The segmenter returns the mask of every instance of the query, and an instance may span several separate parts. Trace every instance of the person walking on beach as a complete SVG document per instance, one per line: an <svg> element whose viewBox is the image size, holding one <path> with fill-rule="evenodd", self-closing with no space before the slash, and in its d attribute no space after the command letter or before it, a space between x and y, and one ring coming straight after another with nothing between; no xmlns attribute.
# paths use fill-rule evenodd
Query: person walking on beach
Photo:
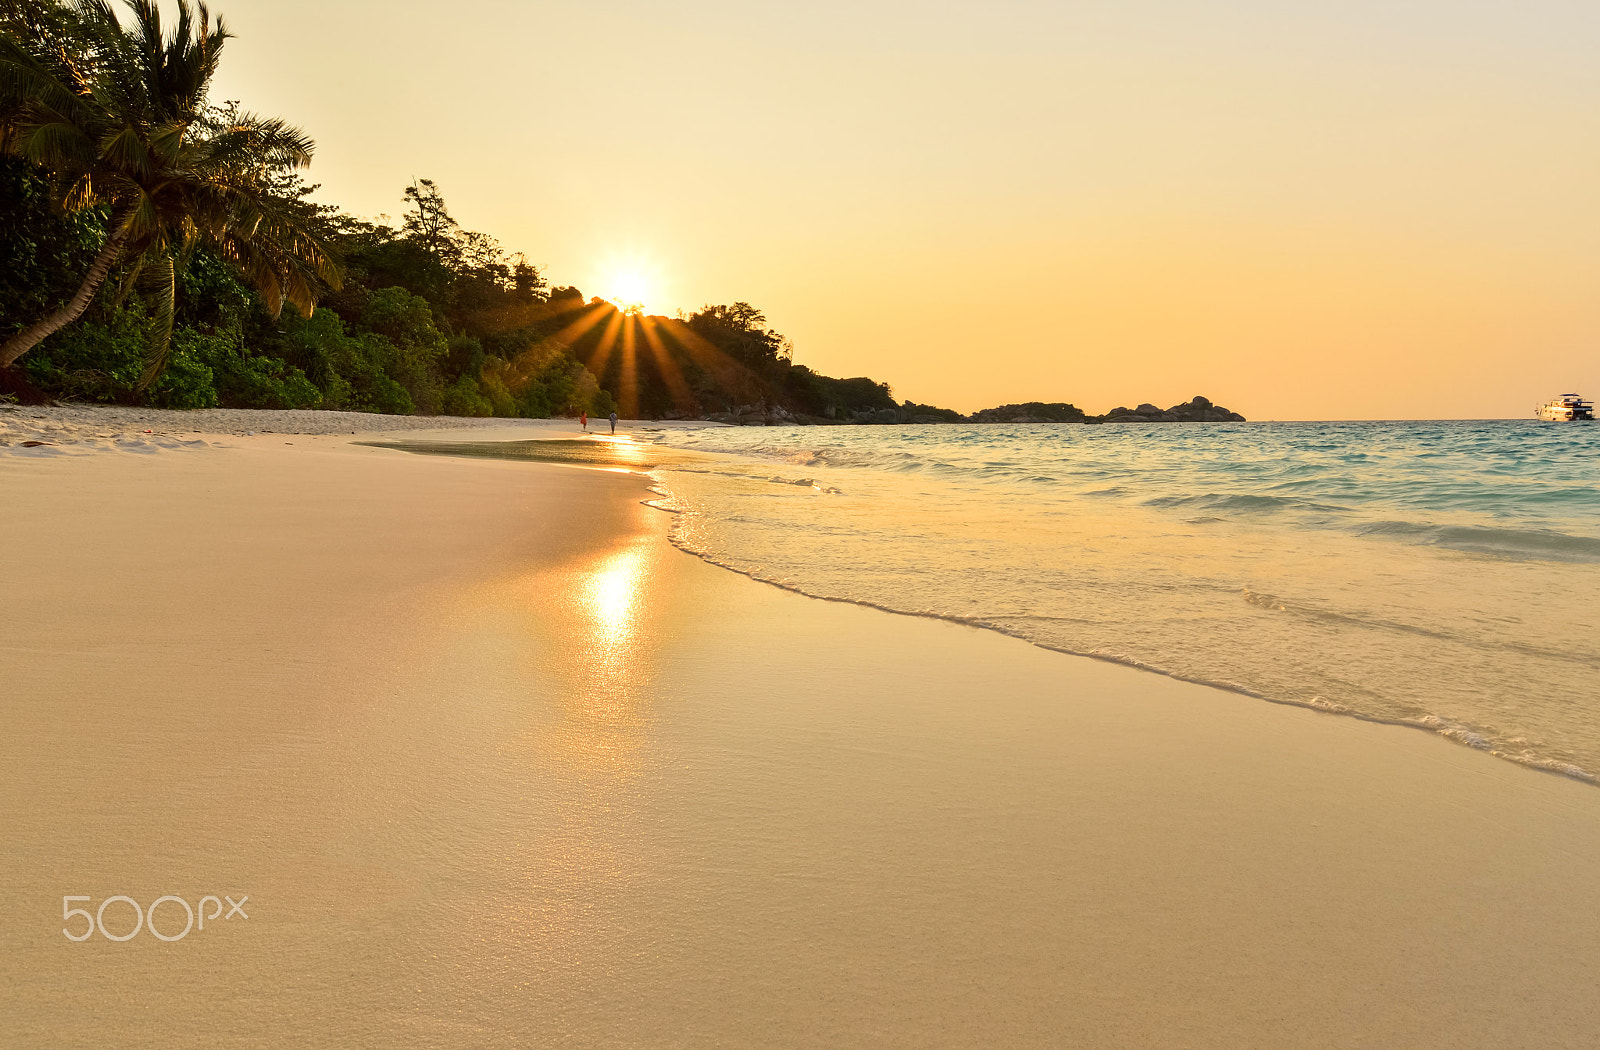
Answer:
<svg viewBox="0 0 1600 1050"><path fill-rule="evenodd" d="M586 410L580 411L580 423L584 431L587 431L587 415Z"/></svg>
<svg viewBox="0 0 1600 1050"><path fill-rule="evenodd" d="M611 428L611 432L614 436L616 425L618 420L618 416L616 412L612 411L609 417Z"/></svg>

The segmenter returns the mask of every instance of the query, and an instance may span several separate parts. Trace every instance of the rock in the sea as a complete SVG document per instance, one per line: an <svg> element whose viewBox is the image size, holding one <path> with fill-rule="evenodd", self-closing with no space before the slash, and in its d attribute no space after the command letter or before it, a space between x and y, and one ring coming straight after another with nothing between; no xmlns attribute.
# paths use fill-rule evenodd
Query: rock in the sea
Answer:
<svg viewBox="0 0 1600 1050"><path fill-rule="evenodd" d="M969 422L984 423L1081 423L1086 421L1085 413L1071 403L1030 403L1006 405L978 411L968 418Z"/></svg>
<svg viewBox="0 0 1600 1050"><path fill-rule="evenodd" d="M1022 423L1181 422L1244 421L1244 417L1214 404L1204 396L1197 396L1190 401L1164 410L1151 403L1141 403L1134 408L1119 406L1099 417L1088 416L1071 404L1030 402L982 410L966 418L969 423Z"/></svg>
<svg viewBox="0 0 1600 1050"><path fill-rule="evenodd" d="M1214 404L1207 398L1198 395L1189 402L1172 407L1168 411L1182 421L1227 422L1244 422L1246 417Z"/></svg>
<svg viewBox="0 0 1600 1050"><path fill-rule="evenodd" d="M1190 401L1162 410L1151 404L1144 403L1131 410L1124 407L1115 408L1102 417L1104 422L1244 422L1245 417L1214 404L1204 396L1197 396Z"/></svg>

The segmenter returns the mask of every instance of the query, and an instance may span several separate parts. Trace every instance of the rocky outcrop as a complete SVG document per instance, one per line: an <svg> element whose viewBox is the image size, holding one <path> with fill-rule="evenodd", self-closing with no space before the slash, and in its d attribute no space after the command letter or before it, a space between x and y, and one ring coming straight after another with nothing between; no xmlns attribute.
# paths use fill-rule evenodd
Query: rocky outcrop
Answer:
<svg viewBox="0 0 1600 1050"><path fill-rule="evenodd" d="M755 426L792 425L804 422L783 406L762 401L756 404L751 404L735 406L731 411L703 415L697 418L708 421L747 426Z"/></svg>
<svg viewBox="0 0 1600 1050"><path fill-rule="evenodd" d="M907 402L903 408L868 408L842 413L836 418L820 418L792 412L783 406L764 402L736 406L729 411L701 416L704 420L740 425L886 424L963 422L993 424L1027 423L1128 423L1171 422L1244 422L1246 417L1215 404L1203 396L1196 396L1190 401L1164 409L1144 402L1134 408L1118 407L1101 416L1089 416L1072 404L1032 402L1008 405L982 410L964 418L953 412Z"/></svg>
<svg viewBox="0 0 1600 1050"><path fill-rule="evenodd" d="M965 421L975 423L1107 423L1140 422L1243 422L1245 417L1215 404L1203 396L1196 396L1190 401L1164 410L1150 403L1141 403L1136 408L1118 407L1102 416L1089 416L1075 406L1067 403L1046 403L1034 402L1001 406L972 413Z"/></svg>
<svg viewBox="0 0 1600 1050"><path fill-rule="evenodd" d="M1030 403L1007 405L979 411L968 417L968 422L981 423L1084 423L1087 419L1086 414L1071 403Z"/></svg>
<svg viewBox="0 0 1600 1050"><path fill-rule="evenodd" d="M1203 396L1196 396L1191 401L1163 410L1152 404L1144 403L1133 409L1118 406L1095 421L1107 423L1140 422L1244 422L1245 417L1213 403Z"/></svg>

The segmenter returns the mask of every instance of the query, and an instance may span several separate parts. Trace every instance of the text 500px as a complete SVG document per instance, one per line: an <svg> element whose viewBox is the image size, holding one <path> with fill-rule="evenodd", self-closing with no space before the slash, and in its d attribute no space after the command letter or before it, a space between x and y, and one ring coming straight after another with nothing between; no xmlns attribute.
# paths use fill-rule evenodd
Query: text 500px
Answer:
<svg viewBox="0 0 1600 1050"><path fill-rule="evenodd" d="M243 907L249 896L242 896L236 901L231 897L203 896L194 909L183 898L173 895L160 896L145 909L127 895L116 895L104 899L93 913L84 908L74 907L75 902L93 902L90 896L63 896L63 920L69 924L61 931L70 941L81 942L87 940L98 930L105 939L120 942L131 940L143 929L161 941L171 942L184 939L198 923L198 930L205 930L205 922L249 917ZM181 929L174 933L177 910L184 912L185 922ZM163 923L168 932L158 928L156 920L157 912L164 904ZM107 908L113 905L119 905L113 910L111 928L106 923ZM74 929L77 917L84 921L80 932ZM227 901L228 911L223 914L223 901ZM130 928L127 917L133 920ZM125 916L130 909L133 915Z"/></svg>

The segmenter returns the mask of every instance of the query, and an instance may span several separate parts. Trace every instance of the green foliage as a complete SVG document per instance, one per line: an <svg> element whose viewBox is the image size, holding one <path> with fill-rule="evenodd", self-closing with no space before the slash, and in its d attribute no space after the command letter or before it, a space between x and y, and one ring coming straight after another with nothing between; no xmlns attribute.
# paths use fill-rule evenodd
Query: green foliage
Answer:
<svg viewBox="0 0 1600 1050"><path fill-rule="evenodd" d="M228 30L204 8L178 0L175 24L163 27L158 3L130 0L125 20L100 0L0 0L0 361L25 352L28 379L49 395L176 406L305 407L474 415L623 414L652 417L717 413L826 419L947 418L952 412L894 401L888 385L866 378L832 379L793 363L794 347L748 302L708 306L684 319L638 317L569 286L551 287L537 266L452 218L441 187L424 178L403 189L404 212L397 227L360 220L310 199L316 189L296 173L311 160L312 142L293 127L206 100ZM102 281L115 291L91 306Z"/></svg>
<svg viewBox="0 0 1600 1050"><path fill-rule="evenodd" d="M550 340L542 340L528 347L510 360L490 358L486 361L480 382L480 392L491 404L494 415L544 418L557 414L575 415L580 411L589 410L598 389L593 376L570 356L560 344Z"/></svg>
<svg viewBox="0 0 1600 1050"><path fill-rule="evenodd" d="M236 328L258 308L258 300L242 280L237 270L214 251L201 248L192 253L177 273L176 319L178 323L212 328L225 327Z"/></svg>
<svg viewBox="0 0 1600 1050"><path fill-rule="evenodd" d="M93 307L83 322L46 340L27 359L30 380L54 396L187 407L329 408L378 412L543 417L554 415L696 416L716 413L793 414L822 421L944 419L945 410L895 402L888 385L866 378L832 379L793 363L793 346L748 302L711 306L679 319L627 315L571 286L550 287L539 270L485 234L465 230L451 217L439 186L421 179L405 191L407 210L398 228L365 222L307 200L314 187L279 169L266 188L346 261L342 289L319 288L321 309L278 313L276 298L253 287L227 244L197 244L170 254L170 350L166 373L141 394L141 365L151 327L162 323L163 293L135 279L137 266L123 265L110 279L125 298ZM47 173L20 160L0 158L0 335L70 297L85 265L104 240L109 211L52 212ZM241 120L231 105L202 115L203 134L221 134Z"/></svg>
<svg viewBox="0 0 1600 1050"><path fill-rule="evenodd" d="M350 334L339 316L325 309L308 318L286 315L280 341L288 359L305 372L323 393L321 408L401 414L414 414L417 406L410 393L388 370L403 355L385 336L370 332Z"/></svg>
<svg viewBox="0 0 1600 1050"><path fill-rule="evenodd" d="M156 383L141 395L137 389L142 374L148 316L137 299L123 307L98 311L92 318L55 334L23 361L29 381L61 398L108 403L141 403L164 408L250 407L271 408L308 408L320 406L323 394L299 370L274 357L247 355L240 347L237 329L214 329L180 326L174 329L168 366Z"/></svg>
<svg viewBox="0 0 1600 1050"><path fill-rule="evenodd" d="M0 155L0 340L8 337L31 321L63 306L76 290L103 241L105 216L101 210L86 210L64 216L51 207L51 184L45 173L22 159Z"/></svg>
<svg viewBox="0 0 1600 1050"><path fill-rule="evenodd" d="M478 383L472 377L463 375L445 389L442 401L442 413L448 415L470 417L482 417L494 415L493 405L480 391Z"/></svg>
<svg viewBox="0 0 1600 1050"><path fill-rule="evenodd" d="M396 343L436 357L447 349L447 342L436 326L433 312L427 300L398 287L390 287L368 293L357 318L364 329L386 336Z"/></svg>
<svg viewBox="0 0 1600 1050"><path fill-rule="evenodd" d="M710 305L684 320L623 315L614 305L597 300L575 313L573 355L594 370L606 391L623 393L618 412L649 418L710 416L745 420L795 418L820 422L902 422L908 419L888 385L865 377L837 380L793 363L792 343L767 325L764 315L748 303ZM943 410L919 406L928 419L946 419ZM615 351L632 341L635 354Z"/></svg>
<svg viewBox="0 0 1600 1050"><path fill-rule="evenodd" d="M493 416L512 417L519 415L518 403L498 374L486 373L480 381L480 391L491 407Z"/></svg>
<svg viewBox="0 0 1600 1050"><path fill-rule="evenodd" d="M25 359L31 380L51 394L80 399L192 407L335 408L403 414L418 412L540 417L589 409L599 392L595 382L561 345L541 334L562 322L538 295L544 286L537 270L522 261L495 278L487 239L467 233L451 257L478 268L455 274L438 259L368 224L337 218L336 222L363 258L426 259L417 273L478 282L478 312L450 329L451 295L432 300L398 283L373 287L373 269L353 268L354 280L309 318L291 309L277 318L220 253L199 246L175 271L174 325L167 374L140 395L141 361L152 312L137 285L120 308L102 304L82 324L58 332ZM70 295L78 254L95 250L96 230L72 225L79 219L53 214L41 193L42 176L14 161L0 170L0 201L13 221L0 225L0 249L19 259L50 259L36 244L61 244L68 257L54 295ZM25 297L51 294L51 281L21 266L3 275L23 279L0 284L8 317L26 315Z"/></svg>
<svg viewBox="0 0 1600 1050"><path fill-rule="evenodd" d="M457 335L449 338L444 370L447 375L456 377L480 375L486 360L486 356L482 343L478 340L466 335Z"/></svg>
<svg viewBox="0 0 1600 1050"><path fill-rule="evenodd" d="M327 284L338 285L341 271L319 211L296 192L292 171L309 163L314 144L285 122L240 113L236 107L207 110L207 93L229 34L205 7L178 0L175 24L163 27L160 6L147 0L128 0L129 17L124 23L109 3L38 0L0 7L0 153L25 161L47 180L52 204L69 213L94 213L101 224L101 248L80 275L80 292L64 308L6 324L12 333L0 347L0 366L9 364L82 315L114 266L122 265L122 288L140 287L148 312L146 362L136 389L150 389L174 348L180 264L199 243L209 245L247 278L274 315L286 300L309 312Z"/></svg>
<svg viewBox="0 0 1600 1050"><path fill-rule="evenodd" d="M795 377L795 389L806 411L827 418L850 420L864 414L899 409L888 384L876 382L866 377L839 379L819 375L806 370L804 374Z"/></svg>
<svg viewBox="0 0 1600 1050"><path fill-rule="evenodd" d="M689 318L688 325L697 334L741 363L757 367L781 361L788 362L792 357L792 344L780 334L767 327L764 313L747 303L739 302L728 306L708 305Z"/></svg>
<svg viewBox="0 0 1600 1050"><path fill-rule="evenodd" d="M229 407L285 409L322 408L323 394L302 371L277 357L246 354L234 340L213 336L207 342L207 352L203 358L211 370L219 404Z"/></svg>
<svg viewBox="0 0 1600 1050"><path fill-rule="evenodd" d="M393 231L383 230L357 236L347 249L347 282L356 284L357 288L400 287L433 303L444 304L450 297L453 274L440 258L412 241L392 239ZM345 304L336 296L327 300L328 305L342 310Z"/></svg>
<svg viewBox="0 0 1600 1050"><path fill-rule="evenodd" d="M98 312L90 319L60 331L48 339L33 353L24 358L22 363L30 381L40 388L65 399L103 402L128 401L142 373L147 318L139 301L135 300L127 308Z"/></svg>
<svg viewBox="0 0 1600 1050"><path fill-rule="evenodd" d="M548 418L555 414L547 390L539 385L527 388L520 396L515 396L515 415L526 418Z"/></svg>
<svg viewBox="0 0 1600 1050"><path fill-rule="evenodd" d="M378 290L367 296L356 323L368 333L364 338L371 350L370 361L405 391L412 406L404 411L431 414L441 411L442 379L441 366L448 351L448 340L435 326L433 313L428 301L401 288L395 287Z"/></svg>
<svg viewBox="0 0 1600 1050"><path fill-rule="evenodd" d="M216 407L219 402L213 370L208 362L215 355L228 353L232 348L226 338L183 329L174 332L168 365L150 392L150 401L161 408L192 409Z"/></svg>

